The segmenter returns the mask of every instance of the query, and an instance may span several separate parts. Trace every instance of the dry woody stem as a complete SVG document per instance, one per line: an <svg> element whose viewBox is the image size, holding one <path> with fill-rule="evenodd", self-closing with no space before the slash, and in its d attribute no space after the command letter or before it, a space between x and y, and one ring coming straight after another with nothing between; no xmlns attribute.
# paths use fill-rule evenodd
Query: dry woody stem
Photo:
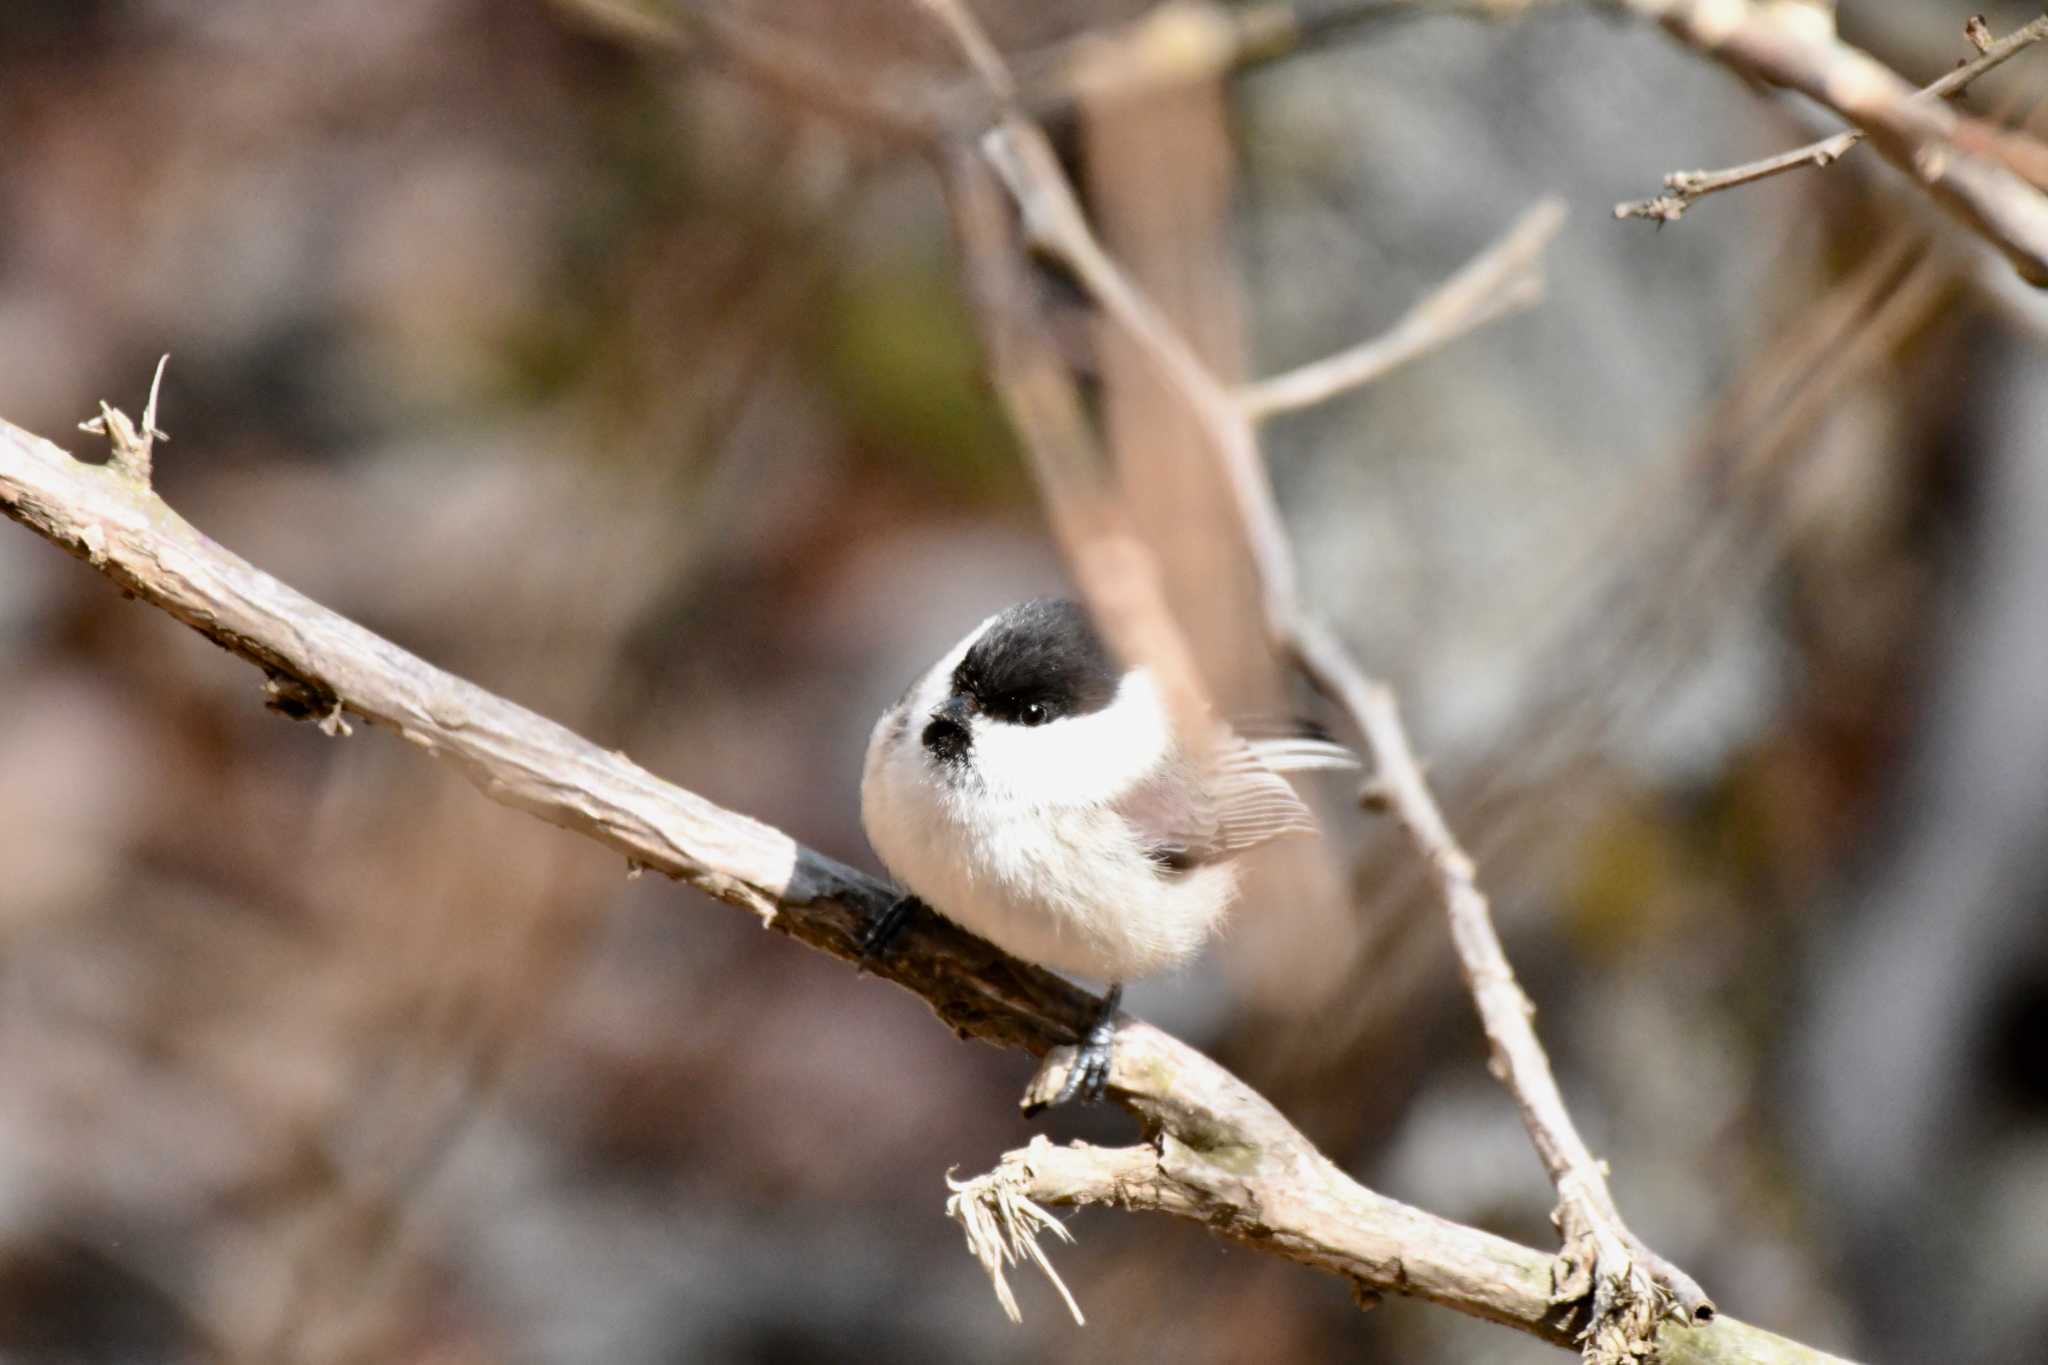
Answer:
<svg viewBox="0 0 2048 1365"><path fill-rule="evenodd" d="M1676 222L1699 198L1806 167L1823 168L1845 156L1865 137L1861 129L1852 128L1797 149L1722 170L1673 172L1664 178L1665 193L1654 198L1617 204L1613 212L1617 218L1640 218L1658 222ZM1976 42L1975 18L1969 34L1981 54L1921 89L1915 99L1959 98L1972 82L2048 36L2048 14L1994 42Z"/></svg>
<svg viewBox="0 0 2048 1365"><path fill-rule="evenodd" d="M766 927L856 963L861 928L893 900L893 889L807 849L782 832L661 780L624 757L420 659L253 567L185 522L146 485L115 466L88 466L53 444L0 420L0 512L91 565L118 587L264 670L269 705L291 718L321 719L346 713L396 732L454 767L490 799L530 813L758 916ZM1571 1332L1550 1297L1547 1255L1372 1195L1324 1161L1272 1107L1224 1069L1172 1038L1133 1020L1121 1031L1112 1092L1146 1122L1160 1173L1176 1175L1172 1186L1084 1184L1070 1197L1019 1187L1039 1204L1101 1199L1196 1219L1225 1236L1350 1278L1374 1291L1422 1297L1566 1345ZM1090 1020L1091 999L1076 988L932 917L920 917L878 972L917 994L960 1034L1039 1054L1073 1040ZM1831 1358L1725 1318L1706 1326L1667 1326L1661 1341L1669 1361L1824 1361Z"/></svg>
<svg viewBox="0 0 2048 1365"><path fill-rule="evenodd" d="M1562 201L1545 200L1532 207L1499 239L1417 303L1384 333L1323 359L1241 388L1237 399L1251 418L1260 419L1317 405L1376 380L1407 363L1435 351L1461 335L1538 304L1544 295L1541 254L1565 221Z"/></svg>
<svg viewBox="0 0 2048 1365"><path fill-rule="evenodd" d="M2048 150L2030 136L1962 115L1938 99L1924 99L1904 79L1861 50L1788 21L1782 14L1741 0L1609 0L1626 11L1656 21L1681 42L1747 76L1803 93L1859 128L1876 149L1953 216L2000 249L2027 282L2048 287Z"/></svg>

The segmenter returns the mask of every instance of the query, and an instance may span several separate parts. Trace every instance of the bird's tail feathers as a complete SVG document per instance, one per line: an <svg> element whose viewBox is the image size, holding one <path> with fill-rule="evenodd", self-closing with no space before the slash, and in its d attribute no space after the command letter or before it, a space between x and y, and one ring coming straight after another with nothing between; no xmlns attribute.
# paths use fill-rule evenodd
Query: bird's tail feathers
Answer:
<svg viewBox="0 0 2048 1365"><path fill-rule="evenodd" d="M1297 738L1253 740L1249 742L1253 753L1268 767L1279 772L1356 769L1362 766L1359 756L1344 746L1326 739L1301 737Z"/></svg>

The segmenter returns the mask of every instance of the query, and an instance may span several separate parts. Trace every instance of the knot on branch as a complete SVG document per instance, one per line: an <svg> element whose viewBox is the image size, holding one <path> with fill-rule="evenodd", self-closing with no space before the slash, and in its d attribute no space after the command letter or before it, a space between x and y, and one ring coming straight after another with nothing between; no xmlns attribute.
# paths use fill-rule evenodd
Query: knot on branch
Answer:
<svg viewBox="0 0 2048 1365"><path fill-rule="evenodd" d="M317 720L331 737L339 725L339 733L348 734L348 727L340 719L340 698L329 688L315 681L294 675L275 668L266 667L265 706L291 720Z"/></svg>
<svg viewBox="0 0 2048 1365"><path fill-rule="evenodd" d="M1553 1268L1553 1304L1583 1304L1588 1317L1578 1336L1583 1360L1590 1365L1630 1365L1651 1355L1660 1321L1674 1310L1674 1297L1657 1284L1627 1251L1618 1251L1618 1265L1612 1257L1599 1255L1598 1240L1587 1229L1579 1238L1568 1240Z"/></svg>
<svg viewBox="0 0 2048 1365"><path fill-rule="evenodd" d="M101 400L99 416L78 424L81 430L106 437L110 445L109 467L146 490L151 484L154 441L170 439L156 424L160 386L168 360L168 354L161 357L155 371L139 429L124 411Z"/></svg>
<svg viewBox="0 0 2048 1365"><path fill-rule="evenodd" d="M1594 1365L1625 1365L1650 1356L1663 1319L1703 1324L1715 1318L1717 1310L1695 1281L1644 1245L1620 1221L1603 1187L1592 1187L1585 1176L1574 1173L1558 1181L1561 1201L1551 1216L1564 1241L1553 1267L1553 1305L1583 1304L1587 1316L1577 1336L1584 1360Z"/></svg>

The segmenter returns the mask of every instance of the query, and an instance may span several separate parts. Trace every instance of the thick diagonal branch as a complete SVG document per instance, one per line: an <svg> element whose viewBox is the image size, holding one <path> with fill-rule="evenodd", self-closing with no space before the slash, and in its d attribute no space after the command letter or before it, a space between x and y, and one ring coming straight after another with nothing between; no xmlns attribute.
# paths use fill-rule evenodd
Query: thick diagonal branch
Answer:
<svg viewBox="0 0 2048 1365"><path fill-rule="evenodd" d="M92 565L115 584L265 671L271 706L296 718L358 717L393 730L456 767L489 798L528 812L757 915L770 927L849 962L859 960L858 931L892 899L893 889L807 849L782 832L661 780L624 757L420 659L267 575L200 533L125 469L83 464L53 444L0 421L0 512ZM1339 1173L1267 1102L1210 1059L1136 1020L1121 1029L1111 1092L1145 1121L1163 1155L1208 1163L1214 1194L1197 1197L1198 1179L1171 1190L1128 1187L1119 1202L1201 1220L1220 1233L1349 1277L1373 1291L1425 1298L1565 1345L1569 1330L1549 1300L1545 1255L1376 1196ZM880 971L919 996L961 1034L1039 1054L1073 1039L1091 1018L1089 996L942 921L928 916L913 924ZM1831 1359L1726 1319L1669 1335L1672 1361L1826 1361ZM1257 1183L1224 1178L1236 1170Z"/></svg>
<svg viewBox="0 0 2048 1365"><path fill-rule="evenodd" d="M895 899L892 889L798 844L788 835L660 780L624 756L427 663L251 566L193 528L141 482L113 466L85 465L48 442L0 421L0 511L89 562L133 595L158 607L265 671L270 705L289 716L321 720L335 734L345 714L385 726L452 765L488 797L604 843L635 865L654 869L758 915L768 926L849 961L857 961L862 926ZM1040 1053L1072 1039L1090 1023L1091 997L1047 972L1026 966L938 920L925 917L909 930L915 945L878 969L925 997L950 1025L989 1041Z"/></svg>

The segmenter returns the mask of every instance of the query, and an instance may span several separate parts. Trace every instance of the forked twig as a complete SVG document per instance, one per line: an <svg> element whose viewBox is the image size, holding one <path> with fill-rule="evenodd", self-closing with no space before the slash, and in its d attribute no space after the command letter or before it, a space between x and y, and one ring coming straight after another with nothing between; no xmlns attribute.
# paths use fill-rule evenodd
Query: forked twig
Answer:
<svg viewBox="0 0 2048 1365"><path fill-rule="evenodd" d="M1542 252L1562 225L1566 214L1561 200L1546 199L1531 207L1506 233L1413 305L1385 333L1291 371L1240 388L1237 400L1255 420L1324 403L1440 348L1463 335L1535 305L1543 298L1544 284L1540 266Z"/></svg>
<svg viewBox="0 0 2048 1365"><path fill-rule="evenodd" d="M2048 147L2030 136L1966 116L1939 99L1925 98L1899 75L1862 50L1789 21L1779 11L1744 0L1606 0L1612 7L1658 23L1682 43L1742 74L1802 93L1860 129L1876 149L1949 213L2001 250L2024 280L2048 287Z"/></svg>
<svg viewBox="0 0 2048 1365"><path fill-rule="evenodd" d="M1660 222L1677 222L1697 199L1806 167L1823 168L1836 162L1865 138L1862 129L1852 128L1802 147L1723 170L1673 172L1664 178L1665 193L1649 199L1619 203L1614 208L1615 218L1639 218ZM1978 43L1974 27L1968 30L1980 54L1921 89L1915 99L1953 98L1962 95L1971 83L2034 44L2048 38L2048 15L2041 16L1999 41Z"/></svg>

